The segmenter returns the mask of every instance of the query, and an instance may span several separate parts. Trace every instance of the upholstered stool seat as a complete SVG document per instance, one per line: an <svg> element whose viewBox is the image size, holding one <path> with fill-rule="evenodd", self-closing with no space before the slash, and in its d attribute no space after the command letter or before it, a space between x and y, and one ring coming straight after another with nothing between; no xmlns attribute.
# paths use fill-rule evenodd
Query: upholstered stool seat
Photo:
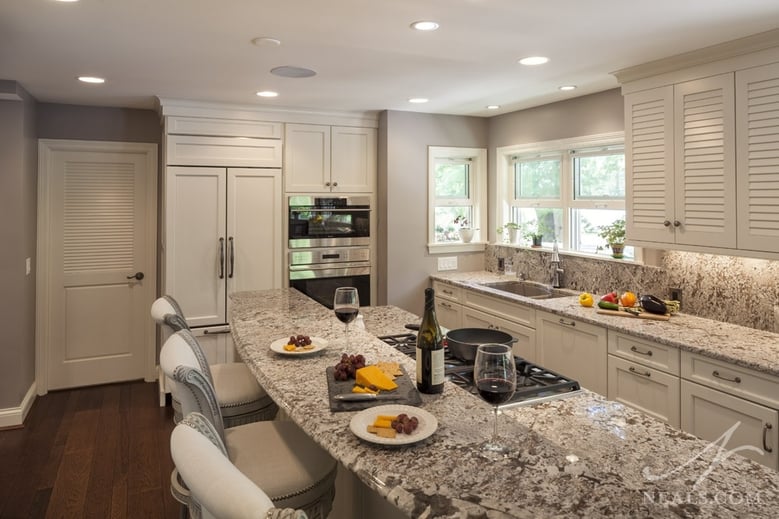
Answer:
<svg viewBox="0 0 779 519"><path fill-rule="evenodd" d="M306 513L300 510L285 509L273 502L267 493L231 463L227 450L218 433L212 425L205 417L197 413L191 413L175 427L171 435L171 455L182 476L192 490L189 505L190 517L208 519L226 518L235 519L306 519Z"/></svg>
<svg viewBox="0 0 779 519"><path fill-rule="evenodd" d="M264 420L272 420L276 415L278 407L259 384L245 363L225 363L209 365L195 337L193 335L189 341L191 347L201 350L198 356L201 360L201 369L211 380L221 408L225 427L229 428L238 425ZM165 325L175 331L189 329L180 306L173 297L166 295L159 298L152 304L151 315L158 324ZM182 419L181 406L173 391L172 404L176 423Z"/></svg>
<svg viewBox="0 0 779 519"><path fill-rule="evenodd" d="M240 425L227 429L223 427L222 410L218 402L210 379L202 371L195 351L188 345L192 334L186 330L180 330L171 336L165 343L160 354L160 364L165 374L175 382L173 390L180 402L185 416L193 412L202 413L214 427L224 444L229 458L238 469L266 493L277 507L304 510L311 519L325 519L330 511L335 493L336 462L331 456L308 437L293 421L263 421Z"/></svg>

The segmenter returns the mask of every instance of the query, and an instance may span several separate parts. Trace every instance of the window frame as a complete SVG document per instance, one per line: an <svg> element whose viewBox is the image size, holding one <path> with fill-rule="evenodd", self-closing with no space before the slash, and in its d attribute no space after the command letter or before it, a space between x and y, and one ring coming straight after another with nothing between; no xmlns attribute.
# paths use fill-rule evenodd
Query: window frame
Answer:
<svg viewBox="0 0 779 519"><path fill-rule="evenodd" d="M496 150L497 179L496 204L493 216L495 220L495 227L500 227L511 220L512 207L523 200L528 208L546 207L562 208L564 222L561 239L560 249L567 253L602 259L611 259L607 248L599 255L568 248L573 230L571 211L577 209L607 209L626 210L626 198L621 200L609 199L574 199L574 175L573 166L575 157L581 157L601 155L616 148L624 149L624 132L608 133L565 139L499 147ZM516 161L532 159L535 154L539 160L559 156L561 160L561 179L560 200L542 199L535 199L528 205L528 199L516 199L514 165ZM635 246L635 255L631 262L642 263L642 250Z"/></svg>
<svg viewBox="0 0 779 519"><path fill-rule="evenodd" d="M487 231L488 226L487 188L487 148L428 146L428 253L433 254L476 251L484 251L490 234ZM466 161L470 164L469 171L469 199L445 199L443 206L452 206L469 205L462 202L469 201L472 208L472 219L471 226L475 231L474 239L471 243L455 242L440 243L435 241L435 212L438 200L435 196L435 174L436 164L443 161Z"/></svg>

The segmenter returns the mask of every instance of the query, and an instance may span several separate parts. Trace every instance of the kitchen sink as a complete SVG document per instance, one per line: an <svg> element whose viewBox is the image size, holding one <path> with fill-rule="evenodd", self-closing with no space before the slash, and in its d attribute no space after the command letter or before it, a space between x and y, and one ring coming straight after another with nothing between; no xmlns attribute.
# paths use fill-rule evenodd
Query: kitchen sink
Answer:
<svg viewBox="0 0 779 519"><path fill-rule="evenodd" d="M480 285L486 287L534 299L548 299L562 297L568 297L576 294L567 290L552 288L544 284L528 281L514 280L497 282L481 283Z"/></svg>

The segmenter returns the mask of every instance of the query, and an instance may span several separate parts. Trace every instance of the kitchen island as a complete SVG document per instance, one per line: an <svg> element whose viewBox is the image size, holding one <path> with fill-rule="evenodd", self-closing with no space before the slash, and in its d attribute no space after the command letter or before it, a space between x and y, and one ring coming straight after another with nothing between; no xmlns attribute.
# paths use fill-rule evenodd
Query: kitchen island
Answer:
<svg viewBox="0 0 779 519"><path fill-rule="evenodd" d="M281 408L310 436L369 487L410 517L597 517L601 516L660 517L774 517L779 509L779 473L717 448L624 406L587 391L570 398L507 410L500 416L500 434L511 450L508 456L498 459L486 458L478 446L490 435L493 417L490 405L449 382L441 395L422 395L422 407L436 417L440 426L432 437L417 445L400 448L384 448L361 441L350 432L349 423L355 412L330 412L325 368L335 365L343 352L364 354L369 361L390 360L400 363L408 373L414 373L414 361L388 346L366 330L350 330L350 346L345 348L343 328L331 311L292 289L281 289L232 295L232 329L237 351ZM268 349L271 342L295 332L328 339L328 348L315 355L297 358L277 355Z"/></svg>

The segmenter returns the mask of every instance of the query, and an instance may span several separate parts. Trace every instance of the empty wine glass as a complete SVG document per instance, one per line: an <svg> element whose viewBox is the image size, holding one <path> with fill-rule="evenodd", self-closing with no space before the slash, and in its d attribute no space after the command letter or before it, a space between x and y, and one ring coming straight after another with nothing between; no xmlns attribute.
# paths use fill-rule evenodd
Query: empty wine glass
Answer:
<svg viewBox="0 0 779 519"><path fill-rule="evenodd" d="M346 349L349 345L348 334L349 323L355 320L359 312L359 295L357 289L353 287L340 287L335 290L334 299L334 311L337 318L345 324L345 339Z"/></svg>
<svg viewBox="0 0 779 519"><path fill-rule="evenodd" d="M507 448L498 441L498 406L508 401L514 394L516 387L516 366L511 346L499 344L483 344L478 347L475 359L474 370L474 379L479 395L487 402L493 405L495 415L493 437L482 446L486 450L499 453L507 452Z"/></svg>

